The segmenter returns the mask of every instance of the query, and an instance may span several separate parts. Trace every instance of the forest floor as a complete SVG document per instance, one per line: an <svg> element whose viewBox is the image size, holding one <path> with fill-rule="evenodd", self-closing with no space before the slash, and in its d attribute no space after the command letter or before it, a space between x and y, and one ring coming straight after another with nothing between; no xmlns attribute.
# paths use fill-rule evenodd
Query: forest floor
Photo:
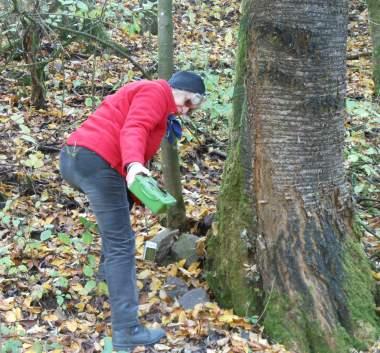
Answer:
<svg viewBox="0 0 380 353"><path fill-rule="evenodd" d="M0 353L11 352L37 353L42 352L110 352L110 316L106 285L94 282L100 251L100 246L92 214L84 197L64 183L59 176L58 159L59 150L69 133L84 120L91 110L91 95L101 98L129 80L141 76L129 61L104 52L97 58L79 45L73 45L66 50L64 60L57 59L49 64L47 109L37 110L30 106L30 87L22 84L26 71L22 61L13 61L1 72L0 93L0 267ZM239 10L239 1L211 0L206 2L178 1L175 5L175 55L177 69L193 69L204 72L208 84L209 98L204 112L197 113L192 131L188 130L179 145L186 211L191 225L190 232L204 240L207 229L205 219L215 213L217 197L227 148L227 117L230 110ZM181 262L162 267L142 260L143 244L162 229L158 218L140 207L134 207L132 223L137 235L138 286L140 290L140 313L142 322L151 325L156 322L165 326L168 338L153 347L138 347L133 352L181 352L185 353L244 352L287 352L285 348L264 335L262 326L250 318L237 316L230 310L220 308L215 301L185 311L165 294L164 284L168 276L176 276L186 281L190 288L207 288L201 261L188 268ZM351 101L347 116L347 168L352 181L363 233L363 243L373 263L374 277L380 282L379 261L380 195L373 182L379 178L379 131L374 122L379 116L370 103L373 92L370 57L366 53L371 50L368 29L368 13L363 2L354 0L350 9L348 52L348 97ZM143 67L155 67L157 36L115 30L112 37L128 48ZM158 156L151 167L156 177L160 179ZM125 7L133 9L138 1L125 1ZM380 352L379 343L369 351Z"/></svg>

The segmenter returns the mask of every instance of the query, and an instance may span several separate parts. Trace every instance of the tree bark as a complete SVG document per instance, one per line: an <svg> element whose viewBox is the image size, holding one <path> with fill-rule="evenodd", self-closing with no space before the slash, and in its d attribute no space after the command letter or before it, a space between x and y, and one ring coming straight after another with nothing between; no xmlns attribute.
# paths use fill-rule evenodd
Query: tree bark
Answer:
<svg viewBox="0 0 380 353"><path fill-rule="evenodd" d="M239 314L263 316L264 327L271 336L297 352L346 352L349 346L360 347L374 340L380 326L376 317L370 268L361 246L353 235L352 212L350 193L346 183L343 160L346 38L347 24L347 1L254 0L243 2L243 14L239 39L240 45L234 99L234 114L231 127L231 140L218 207L217 234L212 234L208 243L208 281L221 303L233 307Z"/></svg>
<svg viewBox="0 0 380 353"><path fill-rule="evenodd" d="M31 78L31 104L37 108L37 109L44 108L46 104L45 70L46 63L39 61L41 41L42 37L42 30L39 25L24 18L22 18L23 30L23 54L25 61L29 66ZM34 10L38 11L38 7Z"/></svg>
<svg viewBox="0 0 380 353"><path fill-rule="evenodd" d="M167 226L171 228L184 228L186 223L186 215L184 202L182 194L182 187L177 145L176 140L172 145L165 138L161 144L162 158L162 165L165 187L175 198L177 201L176 205L172 207L168 210L168 222ZM169 79L173 72L173 32L172 9L172 0L158 0L158 25L159 53L158 74L160 78Z"/></svg>
<svg viewBox="0 0 380 353"><path fill-rule="evenodd" d="M373 47L372 57L373 61L373 78L375 85L375 95L378 96L380 95L380 4L378 0L368 0L369 19L370 23L370 29Z"/></svg>

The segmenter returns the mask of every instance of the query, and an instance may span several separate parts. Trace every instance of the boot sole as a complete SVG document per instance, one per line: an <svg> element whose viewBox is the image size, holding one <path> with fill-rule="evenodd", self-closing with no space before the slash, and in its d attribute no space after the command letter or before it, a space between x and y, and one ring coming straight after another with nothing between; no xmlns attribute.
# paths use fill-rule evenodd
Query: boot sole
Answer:
<svg viewBox="0 0 380 353"><path fill-rule="evenodd" d="M119 350L134 348L138 346L149 346L159 342L160 340L166 336L167 335L162 335L160 338L153 340L149 342L137 344L133 344L117 345L113 345L113 348Z"/></svg>

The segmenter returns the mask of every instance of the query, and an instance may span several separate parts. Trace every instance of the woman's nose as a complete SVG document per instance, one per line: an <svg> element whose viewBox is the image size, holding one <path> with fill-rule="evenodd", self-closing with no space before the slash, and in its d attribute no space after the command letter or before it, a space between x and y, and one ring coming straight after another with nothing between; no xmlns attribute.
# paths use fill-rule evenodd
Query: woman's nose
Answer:
<svg viewBox="0 0 380 353"><path fill-rule="evenodd" d="M189 111L189 107L185 106L183 106L182 109L182 113L185 114Z"/></svg>

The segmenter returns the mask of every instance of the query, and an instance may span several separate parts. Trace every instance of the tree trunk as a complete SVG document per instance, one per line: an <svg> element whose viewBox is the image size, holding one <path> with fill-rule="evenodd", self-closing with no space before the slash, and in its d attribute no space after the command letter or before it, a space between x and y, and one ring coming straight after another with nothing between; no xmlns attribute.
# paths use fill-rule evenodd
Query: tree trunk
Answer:
<svg viewBox="0 0 380 353"><path fill-rule="evenodd" d="M176 140L172 145L165 138L161 145L162 155L162 165L165 187L177 200L177 204L168 210L168 222L167 226L171 228L184 228L186 223L186 215L184 202L182 194L181 176L180 171L178 153ZM158 0L158 22L159 30L158 34L159 44L159 55L158 74L160 78L169 79L173 71L173 33L172 10L172 0Z"/></svg>
<svg viewBox="0 0 380 353"><path fill-rule="evenodd" d="M42 35L42 30L39 25L23 17L21 20L23 27L23 54L25 62L29 65L29 67L31 78L31 104L37 108L37 109L44 108L46 104L45 95L46 97L45 78L45 73L44 71L46 64L39 62L39 58ZM38 1L32 6L34 7L33 12L39 12L39 3ZM19 10L19 5L17 1L13 0L14 8L17 13Z"/></svg>
<svg viewBox="0 0 380 353"><path fill-rule="evenodd" d="M378 0L368 0L369 17L370 25L370 29L373 47L373 55L372 53L373 61L373 78L375 85L375 95L378 96L380 95L380 4Z"/></svg>
<svg viewBox="0 0 380 353"><path fill-rule="evenodd" d="M376 316L369 264L357 239L353 236L351 195L346 184L343 161L346 35L347 27L347 0L324 1L292 0L245 0L243 4L243 13L239 38L240 45L234 99L234 114L231 127L231 140L218 207L217 234L212 234L208 243L208 282L222 304L233 307L237 313L244 315L258 314L266 330L273 337L298 353L345 352L351 345L359 347L374 340L380 325Z"/></svg>

